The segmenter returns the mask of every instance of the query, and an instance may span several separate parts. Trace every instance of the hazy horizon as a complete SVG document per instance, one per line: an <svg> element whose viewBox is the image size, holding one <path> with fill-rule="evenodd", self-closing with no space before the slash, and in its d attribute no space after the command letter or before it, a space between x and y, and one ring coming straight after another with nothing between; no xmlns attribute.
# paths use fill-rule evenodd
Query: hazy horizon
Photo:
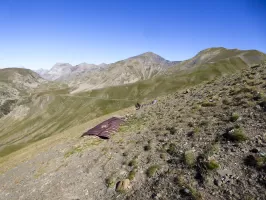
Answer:
<svg viewBox="0 0 266 200"><path fill-rule="evenodd" d="M201 50L212 47L223 47L233 49L255 49L266 53L266 24L264 20L266 16L266 4L263 0L209 1L199 1L195 0L185 1L139 1L127 1L118 0L114 2L108 1L60 0L35 1L31 0L7 0L1 3L0 11L1 31L0 41L1 45L0 58L0 68L21 66L35 70L40 68L49 69L56 63L68 63L75 65L85 62L91 64L111 63L150 51L155 53L168 60L175 61L185 60L192 57Z"/></svg>

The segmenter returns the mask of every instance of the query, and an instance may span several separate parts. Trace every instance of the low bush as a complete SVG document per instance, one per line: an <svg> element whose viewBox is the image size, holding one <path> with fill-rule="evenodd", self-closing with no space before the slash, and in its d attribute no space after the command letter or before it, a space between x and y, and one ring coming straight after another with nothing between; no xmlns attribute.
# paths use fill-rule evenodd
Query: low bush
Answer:
<svg viewBox="0 0 266 200"><path fill-rule="evenodd" d="M160 169L160 166L158 165L154 165L150 167L149 167L146 172L147 176L150 177L154 176L154 174L158 171L156 170Z"/></svg>
<svg viewBox="0 0 266 200"><path fill-rule="evenodd" d="M184 152L184 157L183 155L184 161L184 162L187 166L192 167L195 165L196 159L194 153L191 151L188 151Z"/></svg>
<svg viewBox="0 0 266 200"><path fill-rule="evenodd" d="M213 160L211 160L207 162L206 165L209 170L213 170L219 168L219 163L218 165L217 161Z"/></svg>

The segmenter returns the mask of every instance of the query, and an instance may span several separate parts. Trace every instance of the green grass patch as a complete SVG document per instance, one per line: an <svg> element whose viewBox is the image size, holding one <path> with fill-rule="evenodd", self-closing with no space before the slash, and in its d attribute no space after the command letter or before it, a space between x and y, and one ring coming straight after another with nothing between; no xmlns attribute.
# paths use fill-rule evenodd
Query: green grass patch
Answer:
<svg viewBox="0 0 266 200"><path fill-rule="evenodd" d="M136 159L131 160L128 164L128 166L133 167L137 167L138 164Z"/></svg>
<svg viewBox="0 0 266 200"><path fill-rule="evenodd" d="M220 168L219 167L219 166L218 162L214 160L211 160L207 162L206 165L209 170L212 170Z"/></svg>
<svg viewBox="0 0 266 200"><path fill-rule="evenodd" d="M187 183L186 182L183 175L182 174L178 174L178 175L174 180L174 181L179 187L184 189L185 188L189 190L190 197L192 197L189 199L196 200L202 200L203 198L200 192L199 192L189 184ZM181 192L182 194L182 189Z"/></svg>
<svg viewBox="0 0 266 200"><path fill-rule="evenodd" d="M259 170L262 169L266 170L266 156L264 155L248 155L244 160L244 162L246 165L254 167Z"/></svg>
<svg viewBox="0 0 266 200"><path fill-rule="evenodd" d="M110 188L115 186L116 181L114 177L108 177L110 178L106 178L105 181L107 187Z"/></svg>
<svg viewBox="0 0 266 200"><path fill-rule="evenodd" d="M173 156L176 155L176 145L174 143L170 143L168 149L167 148L167 153Z"/></svg>
<svg viewBox="0 0 266 200"><path fill-rule="evenodd" d="M128 175L128 179L131 180L133 180L135 177L137 171L138 170L134 169L130 171Z"/></svg>
<svg viewBox="0 0 266 200"><path fill-rule="evenodd" d="M240 116L239 115L238 113L232 113L231 118L230 116L230 121L234 122L238 120Z"/></svg>
<svg viewBox="0 0 266 200"><path fill-rule="evenodd" d="M210 102L204 101L206 102L202 102L201 106L204 107L215 107L216 105L216 103L214 102Z"/></svg>
<svg viewBox="0 0 266 200"><path fill-rule="evenodd" d="M73 148L67 152L65 153L64 157L67 158L74 154L79 153L90 147L95 146L101 143L103 141L99 139L95 140L93 140L86 143Z"/></svg>
<svg viewBox="0 0 266 200"><path fill-rule="evenodd" d="M185 151L183 157L184 162L187 166L192 167L195 165L196 159L195 155L193 151Z"/></svg>
<svg viewBox="0 0 266 200"><path fill-rule="evenodd" d="M64 157L67 158L74 154L79 153L83 151L83 147L79 146L77 147L75 147L70 150L69 151L65 153Z"/></svg>
<svg viewBox="0 0 266 200"><path fill-rule="evenodd" d="M247 140L248 138L244 132L242 128L236 128L232 129L226 132L228 133L224 134L224 137L228 140L235 142L242 142Z"/></svg>
<svg viewBox="0 0 266 200"><path fill-rule="evenodd" d="M27 143L19 143L21 144L16 144L7 146L0 151L0 157L3 157L8 155L23 148L29 144Z"/></svg>
<svg viewBox="0 0 266 200"><path fill-rule="evenodd" d="M160 167L159 165L152 165L154 166L150 166L147 170L146 173L149 178L153 176L154 176L158 169L159 171Z"/></svg>

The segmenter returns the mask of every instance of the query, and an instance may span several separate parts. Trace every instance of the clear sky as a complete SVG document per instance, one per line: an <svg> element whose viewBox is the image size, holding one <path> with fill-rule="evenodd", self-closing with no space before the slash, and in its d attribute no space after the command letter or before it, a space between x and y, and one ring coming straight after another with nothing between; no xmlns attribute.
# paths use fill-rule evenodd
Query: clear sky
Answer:
<svg viewBox="0 0 266 200"><path fill-rule="evenodd" d="M41 0L1 0L0 7L0 67L7 67L24 66L31 69L50 68L57 62L67 62L71 64L78 64L82 62L99 64L103 62L110 63L149 51L156 53L169 60L183 60L192 57L200 50L211 47L220 47L244 49L255 49L266 52L266 0L260 0L160 0Z"/></svg>

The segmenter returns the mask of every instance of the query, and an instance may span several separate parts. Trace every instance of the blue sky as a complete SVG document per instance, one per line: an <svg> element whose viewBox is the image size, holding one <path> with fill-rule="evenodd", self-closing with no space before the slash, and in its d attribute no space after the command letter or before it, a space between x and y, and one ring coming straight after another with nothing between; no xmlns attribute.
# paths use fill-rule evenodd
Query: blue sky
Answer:
<svg viewBox="0 0 266 200"><path fill-rule="evenodd" d="M133 0L59 0L1 0L0 9L0 67L7 67L24 66L31 69L50 68L57 62L67 62L73 64L84 62L99 64L103 62L110 63L149 51L156 53L169 60L182 60L190 58L203 49L211 47L221 47L247 49L255 49L266 52L266 1L262 0L182 0Z"/></svg>

